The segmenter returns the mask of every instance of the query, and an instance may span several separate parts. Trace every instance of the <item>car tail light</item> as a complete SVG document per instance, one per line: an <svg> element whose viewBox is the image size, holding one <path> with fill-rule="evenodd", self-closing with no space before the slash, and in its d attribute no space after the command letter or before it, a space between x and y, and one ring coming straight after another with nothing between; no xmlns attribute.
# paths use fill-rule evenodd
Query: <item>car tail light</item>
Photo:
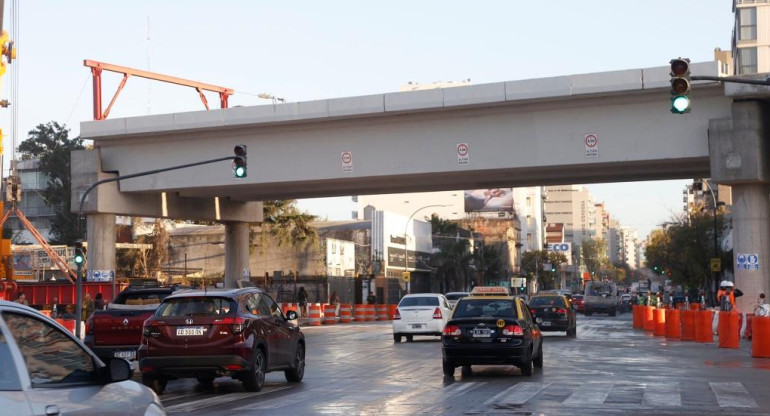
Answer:
<svg viewBox="0 0 770 416"><path fill-rule="evenodd" d="M395 320L399 320L401 319L401 315L399 309L397 308L396 307L393 318Z"/></svg>
<svg viewBox="0 0 770 416"><path fill-rule="evenodd" d="M435 308L433 315L433 319L441 319L443 318L441 310L437 307L438 308Z"/></svg>
<svg viewBox="0 0 770 416"><path fill-rule="evenodd" d="M502 333L503 336L524 336L522 328L518 325L508 325L503 328Z"/></svg>
<svg viewBox="0 0 770 416"><path fill-rule="evenodd" d="M463 333L462 332L460 327L456 325L446 325L443 331L443 335L448 336L459 336Z"/></svg>
<svg viewBox="0 0 770 416"><path fill-rule="evenodd" d="M567 312L567 310L565 309L559 309L558 308L557 313L562 314L566 314Z"/></svg>
<svg viewBox="0 0 770 416"><path fill-rule="evenodd" d="M86 335L93 335L94 333L94 322L93 317L89 317L87 321L86 322Z"/></svg>
<svg viewBox="0 0 770 416"><path fill-rule="evenodd" d="M219 319L214 321L213 324L224 325L230 325L233 333L238 334L244 331L246 321L245 318L239 317L226 317L228 318Z"/></svg>
<svg viewBox="0 0 770 416"><path fill-rule="evenodd" d="M240 365L225 365L225 368L228 370L241 370L244 368Z"/></svg>
<svg viewBox="0 0 770 416"><path fill-rule="evenodd" d="M531 309L530 311L532 315L533 313L533 316L536 312L536 310L535 309Z"/></svg>
<svg viewBox="0 0 770 416"><path fill-rule="evenodd" d="M144 373L145 372L151 372L155 369L154 368L149 366L145 366L140 368L140 371Z"/></svg>
<svg viewBox="0 0 770 416"><path fill-rule="evenodd" d="M149 319L144 322L143 327L142 333L144 337L152 336L156 337L161 334L158 328L156 328L160 325L158 323Z"/></svg>

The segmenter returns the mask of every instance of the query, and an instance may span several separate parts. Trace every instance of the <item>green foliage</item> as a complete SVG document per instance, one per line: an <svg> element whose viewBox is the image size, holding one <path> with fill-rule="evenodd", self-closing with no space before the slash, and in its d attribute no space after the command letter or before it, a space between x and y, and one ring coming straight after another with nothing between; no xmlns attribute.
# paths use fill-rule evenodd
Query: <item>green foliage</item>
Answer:
<svg viewBox="0 0 770 416"><path fill-rule="evenodd" d="M71 151L84 149L83 141L80 137L69 139L69 129L65 126L52 121L45 124L40 124L28 133L28 138L20 144L18 149L23 160L34 159L40 159L40 170L48 177L47 187L43 194L47 206L55 207L56 217L51 221L52 244L64 244L71 245L80 238L77 234L77 214L71 213Z"/></svg>
<svg viewBox="0 0 770 416"><path fill-rule="evenodd" d="M303 248L318 242L318 235L315 229L309 225L317 217L312 215L300 212L295 205L297 200L268 200L263 203L264 206L263 211L264 215L263 228L269 234L277 240L279 245L283 246L286 245L297 248Z"/></svg>
<svg viewBox="0 0 770 416"><path fill-rule="evenodd" d="M538 286L540 290L546 290L555 288L555 280L557 276L560 264L567 263L567 257L562 253L544 250L537 251L529 251L522 254L521 267L521 272L530 278L537 277ZM553 265L557 271L553 272L543 270L543 264L547 263Z"/></svg>
<svg viewBox="0 0 770 416"><path fill-rule="evenodd" d="M584 241L581 247L582 260L588 272L590 272L592 276L598 276L603 267L609 266L609 260L607 256L607 243L602 239L589 239Z"/></svg>
<svg viewBox="0 0 770 416"><path fill-rule="evenodd" d="M472 266L473 255L470 251L470 243L468 239L462 238L460 239L442 241L440 251L436 258L436 263L437 267L436 274L441 283L443 292L456 291L461 291L467 289L474 272Z"/></svg>

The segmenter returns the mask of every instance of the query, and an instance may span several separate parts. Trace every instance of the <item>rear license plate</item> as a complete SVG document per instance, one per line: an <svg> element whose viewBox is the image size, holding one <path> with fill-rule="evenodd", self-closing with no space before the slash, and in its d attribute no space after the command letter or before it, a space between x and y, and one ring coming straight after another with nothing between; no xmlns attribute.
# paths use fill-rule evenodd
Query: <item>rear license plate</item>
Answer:
<svg viewBox="0 0 770 416"><path fill-rule="evenodd" d="M540 324L543 320L541 319L543 318L536 318L536 323Z"/></svg>
<svg viewBox="0 0 770 416"><path fill-rule="evenodd" d="M473 337L482 338L486 338L491 337L491 330L489 329L473 329L472 331L472 335Z"/></svg>
<svg viewBox="0 0 770 416"><path fill-rule="evenodd" d="M412 327L410 328L415 329L420 329L422 328L422 324L414 324L410 326Z"/></svg>
<svg viewBox="0 0 770 416"><path fill-rule="evenodd" d="M549 321L543 321L543 322L538 325L540 325L546 327L551 326L551 322Z"/></svg>
<svg viewBox="0 0 770 416"><path fill-rule="evenodd" d="M118 351L114 352L114 357L117 358L122 358L130 360L134 360L136 357L136 351L132 350L133 351Z"/></svg>
<svg viewBox="0 0 770 416"><path fill-rule="evenodd" d="M204 335L205 331L206 330L202 327L184 327L180 328L176 328L176 335L179 336L200 336Z"/></svg>

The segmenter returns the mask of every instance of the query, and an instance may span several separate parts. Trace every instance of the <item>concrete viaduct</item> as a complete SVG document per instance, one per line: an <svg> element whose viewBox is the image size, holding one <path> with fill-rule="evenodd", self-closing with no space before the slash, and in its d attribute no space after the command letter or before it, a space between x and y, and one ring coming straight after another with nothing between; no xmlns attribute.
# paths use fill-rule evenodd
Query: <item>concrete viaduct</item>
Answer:
<svg viewBox="0 0 770 416"><path fill-rule="evenodd" d="M115 269L114 214L223 221L226 227L226 284L231 285L248 265L248 223L261 221L261 200L403 192L708 177L733 188L734 253L759 253L760 270L736 269L736 284L745 292L740 309L749 311L760 290L770 293L770 208L768 200L768 164L766 87L739 87L711 82L694 83L692 113L681 115L670 114L668 66L436 89L314 101L81 122L81 138L93 140L95 149L73 153L72 207L78 207L82 192L96 180L231 155L234 144L248 145L248 177L235 179L228 161L107 184L90 193L85 205L91 269ZM691 65L693 75L719 75L716 61ZM591 134L598 140L593 148L585 143Z"/></svg>

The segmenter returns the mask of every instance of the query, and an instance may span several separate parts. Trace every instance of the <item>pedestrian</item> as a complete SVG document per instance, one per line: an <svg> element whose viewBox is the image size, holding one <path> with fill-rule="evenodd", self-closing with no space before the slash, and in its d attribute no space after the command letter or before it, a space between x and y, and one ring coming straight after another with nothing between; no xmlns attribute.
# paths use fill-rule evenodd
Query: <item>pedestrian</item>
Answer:
<svg viewBox="0 0 770 416"><path fill-rule="evenodd" d="M94 303L95 307L95 310L103 310L105 307L105 303L103 299L103 296L101 292L100 292L96 295Z"/></svg>
<svg viewBox="0 0 770 416"><path fill-rule="evenodd" d="M29 306L29 303L24 292L19 292L19 293L16 300L14 301L17 303L22 304L26 306Z"/></svg>
<svg viewBox="0 0 770 416"><path fill-rule="evenodd" d="M84 295L82 306L82 320L85 321L92 315L95 307L94 301L87 291Z"/></svg>
<svg viewBox="0 0 770 416"><path fill-rule="evenodd" d="M334 291L331 296L330 301L331 304L334 305L335 309L335 316L339 318L340 304L340 300L338 295L336 291Z"/></svg>
<svg viewBox="0 0 770 416"><path fill-rule="evenodd" d="M63 314L64 310L63 306L59 305L59 301L57 296L54 296L52 300L51 311L51 315L53 319L59 318L61 314Z"/></svg>
<svg viewBox="0 0 770 416"><path fill-rule="evenodd" d="M373 293L369 293L371 294L367 297L367 303L371 305L374 305L376 302L376 297Z"/></svg>
<svg viewBox="0 0 770 416"><path fill-rule="evenodd" d="M306 309L308 302L308 297L307 293L304 288L304 286L303 286L299 288L298 295L298 301L300 308L301 312L300 313L300 317L309 315Z"/></svg>
<svg viewBox="0 0 770 416"><path fill-rule="evenodd" d="M717 300L721 311L731 311L736 310L735 298L743 295L742 291L734 287L733 282L727 281L722 281L720 284L720 289L717 295Z"/></svg>

